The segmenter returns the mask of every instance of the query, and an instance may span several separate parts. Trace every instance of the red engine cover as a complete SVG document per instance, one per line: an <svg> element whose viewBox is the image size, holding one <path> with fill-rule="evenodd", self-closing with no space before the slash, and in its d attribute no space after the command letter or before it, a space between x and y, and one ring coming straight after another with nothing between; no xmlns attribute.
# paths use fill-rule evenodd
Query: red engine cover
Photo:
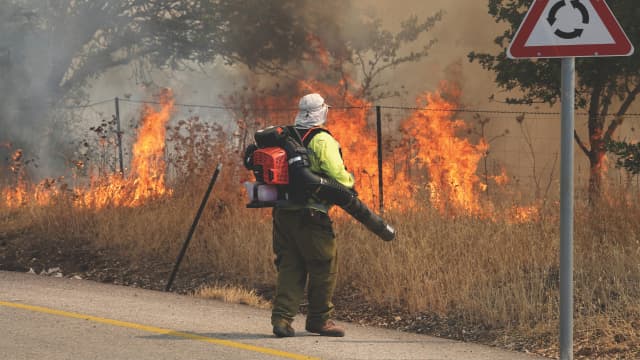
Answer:
<svg viewBox="0 0 640 360"><path fill-rule="evenodd" d="M254 167L261 166L263 175L263 181L268 184L283 185L289 183L288 168L287 155L283 148L276 147L269 147L256 150L253 154L253 163Z"/></svg>

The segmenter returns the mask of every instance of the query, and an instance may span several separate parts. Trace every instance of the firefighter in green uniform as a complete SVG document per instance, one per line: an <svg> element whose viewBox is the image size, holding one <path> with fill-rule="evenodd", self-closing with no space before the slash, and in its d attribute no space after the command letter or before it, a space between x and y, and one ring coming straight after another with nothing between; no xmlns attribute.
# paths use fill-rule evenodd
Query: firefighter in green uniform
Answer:
<svg viewBox="0 0 640 360"><path fill-rule="evenodd" d="M344 329L334 323L331 319L334 308L332 299L337 277L337 250L335 236L328 213L330 205L312 198L305 204L290 205L276 207L273 211L273 249L276 257L275 262L278 271L276 292L272 313L273 333L278 337L291 337L295 335L291 324L298 310L307 285L308 309L305 329L309 332L327 336L342 337L345 333ZM329 107L320 95L313 93L300 98L299 112L295 120L295 126L308 149L312 171L334 179L346 187L352 189L354 185L354 178L346 169L342 159L339 144L328 131L321 130L326 121Z"/></svg>

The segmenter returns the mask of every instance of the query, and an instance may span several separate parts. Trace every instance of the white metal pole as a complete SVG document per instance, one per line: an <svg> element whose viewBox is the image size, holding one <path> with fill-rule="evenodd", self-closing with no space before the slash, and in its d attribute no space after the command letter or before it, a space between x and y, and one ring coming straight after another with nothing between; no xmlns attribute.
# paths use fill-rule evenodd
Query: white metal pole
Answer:
<svg viewBox="0 0 640 360"><path fill-rule="evenodd" d="M573 234L574 212L574 136L575 77L575 58L562 58L561 102L562 106L561 131L561 185L560 190L561 194L560 205L560 340L560 360L573 360Z"/></svg>

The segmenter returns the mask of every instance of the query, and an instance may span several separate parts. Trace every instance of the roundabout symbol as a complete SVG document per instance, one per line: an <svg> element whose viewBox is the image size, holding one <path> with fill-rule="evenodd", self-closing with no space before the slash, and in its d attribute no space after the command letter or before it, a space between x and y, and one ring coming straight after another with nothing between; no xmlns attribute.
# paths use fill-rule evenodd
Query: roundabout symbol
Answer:
<svg viewBox="0 0 640 360"><path fill-rule="evenodd" d="M516 33L507 51L507 56L512 59L531 58L601 57L606 56L630 56L634 51L633 46L607 4L605 0L534 0Z"/></svg>
<svg viewBox="0 0 640 360"><path fill-rule="evenodd" d="M565 0L561 0L553 5L547 18L547 22L553 27L557 20L556 16L559 10L568 5ZM575 28L570 32L566 32L560 29L556 29L554 33L557 36L563 39L574 39L580 37L585 30L581 28ZM573 8L580 11L582 18L582 24L589 24L589 13L586 7L578 0L571 0L570 2Z"/></svg>

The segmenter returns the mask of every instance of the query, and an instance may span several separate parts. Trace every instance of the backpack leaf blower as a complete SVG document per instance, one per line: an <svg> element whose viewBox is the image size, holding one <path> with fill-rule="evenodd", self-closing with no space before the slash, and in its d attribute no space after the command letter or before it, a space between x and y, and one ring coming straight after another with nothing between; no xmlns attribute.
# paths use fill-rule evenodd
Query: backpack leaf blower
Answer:
<svg viewBox="0 0 640 360"><path fill-rule="evenodd" d="M302 141L298 132L293 126L273 126L257 131L254 137L256 143L248 146L244 154L244 166L254 174L257 182L245 184L251 201L246 207L251 208L259 208L281 206L288 204L305 204L310 197L337 205L375 234L387 242L395 238L396 230L378 215L373 212L358 198L356 193L333 179L315 173L310 170L310 162L308 152Z"/></svg>

